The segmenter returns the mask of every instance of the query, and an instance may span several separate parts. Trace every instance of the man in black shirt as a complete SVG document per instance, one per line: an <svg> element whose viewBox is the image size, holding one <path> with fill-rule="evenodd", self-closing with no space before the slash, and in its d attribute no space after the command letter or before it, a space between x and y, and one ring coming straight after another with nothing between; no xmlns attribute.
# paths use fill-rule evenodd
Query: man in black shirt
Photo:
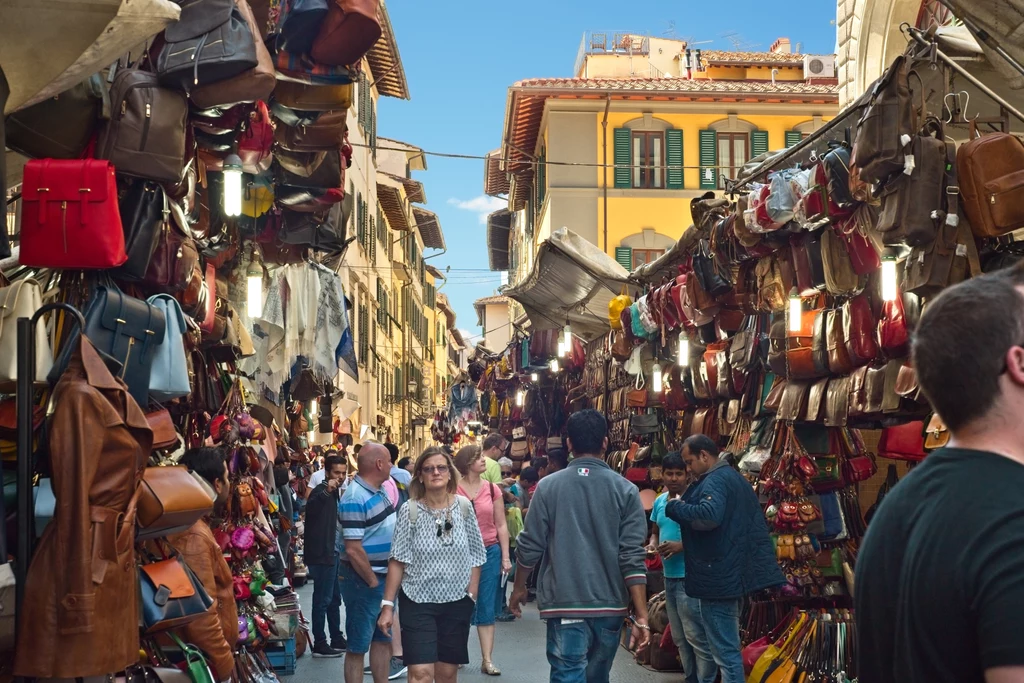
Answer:
<svg viewBox="0 0 1024 683"><path fill-rule="evenodd" d="M348 645L341 629L341 596L339 584L339 564L338 509L341 492L341 484L345 477L346 463L342 456L334 454L326 457L324 463L325 479L313 489L307 502L304 547L304 558L314 583L313 595L312 626L314 640L313 657L340 658ZM324 627L326 621L332 641L328 642Z"/></svg>
<svg viewBox="0 0 1024 683"><path fill-rule="evenodd" d="M859 647L859 683L1024 683L1024 527L1024 270L1017 267L971 279L944 292L926 308L914 335L913 360L920 387L951 432L949 445L932 453L886 496L870 525L857 559L855 592Z"/></svg>

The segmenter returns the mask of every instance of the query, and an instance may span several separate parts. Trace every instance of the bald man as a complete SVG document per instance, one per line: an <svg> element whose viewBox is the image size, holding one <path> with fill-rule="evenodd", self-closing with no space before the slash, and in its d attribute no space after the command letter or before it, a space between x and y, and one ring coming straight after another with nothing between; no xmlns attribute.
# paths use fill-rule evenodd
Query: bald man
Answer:
<svg viewBox="0 0 1024 683"><path fill-rule="evenodd" d="M369 652L374 683L386 683L390 672L391 658L391 638L375 627L380 612L395 523L395 511L381 485L390 477L391 461L389 452L381 443L365 442L358 455L358 472L343 495L339 505L343 544L340 548L339 582L346 609L346 631L349 635L345 664L345 683L360 683L364 678L364 657Z"/></svg>

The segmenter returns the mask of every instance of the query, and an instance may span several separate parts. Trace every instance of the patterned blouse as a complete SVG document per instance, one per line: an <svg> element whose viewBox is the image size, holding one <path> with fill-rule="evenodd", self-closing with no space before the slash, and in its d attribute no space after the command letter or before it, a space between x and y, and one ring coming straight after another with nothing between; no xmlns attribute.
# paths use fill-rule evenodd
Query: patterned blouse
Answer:
<svg viewBox="0 0 1024 683"><path fill-rule="evenodd" d="M461 507L456 498L445 512L432 510L419 501L411 500L398 511L390 557L406 565L401 589L411 601L418 603L446 603L459 601L466 596L472 568L484 566L487 556L472 505L467 506L468 516L463 517ZM415 528L410 521L409 510L412 505L419 505Z"/></svg>

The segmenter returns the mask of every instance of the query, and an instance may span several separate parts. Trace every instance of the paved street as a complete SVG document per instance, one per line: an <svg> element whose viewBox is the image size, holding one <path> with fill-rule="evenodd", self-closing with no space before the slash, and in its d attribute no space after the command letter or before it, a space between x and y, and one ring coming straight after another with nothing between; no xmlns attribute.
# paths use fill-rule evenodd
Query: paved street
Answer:
<svg viewBox="0 0 1024 683"><path fill-rule="evenodd" d="M461 672L460 681L496 681L500 683L540 683L548 680L549 669L545 655L545 625L539 620L535 603L530 603L524 611L524 618L513 623L498 623L494 662L504 672L500 678L485 677L480 671L479 645L475 631L470 636L470 664ZM281 678L283 683L342 683L342 659L313 659L308 652L298 662L295 676ZM682 681L682 674L663 674L638 666L626 651L620 649L611 678L612 683L665 683ZM299 590L303 613L308 617L311 613L312 584L308 584Z"/></svg>

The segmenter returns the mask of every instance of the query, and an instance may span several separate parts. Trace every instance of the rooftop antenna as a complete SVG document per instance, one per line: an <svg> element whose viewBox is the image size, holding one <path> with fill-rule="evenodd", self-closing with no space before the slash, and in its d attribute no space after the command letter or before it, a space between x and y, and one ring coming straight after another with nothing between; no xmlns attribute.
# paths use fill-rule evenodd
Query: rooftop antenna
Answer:
<svg viewBox="0 0 1024 683"><path fill-rule="evenodd" d="M753 43L746 41L740 33L736 32L730 32L720 36L730 41L736 51L750 51L761 46L759 43Z"/></svg>
<svg viewBox="0 0 1024 683"><path fill-rule="evenodd" d="M667 22L668 28L661 34L667 37L674 39L679 39L676 30L676 22L673 20L668 20Z"/></svg>

